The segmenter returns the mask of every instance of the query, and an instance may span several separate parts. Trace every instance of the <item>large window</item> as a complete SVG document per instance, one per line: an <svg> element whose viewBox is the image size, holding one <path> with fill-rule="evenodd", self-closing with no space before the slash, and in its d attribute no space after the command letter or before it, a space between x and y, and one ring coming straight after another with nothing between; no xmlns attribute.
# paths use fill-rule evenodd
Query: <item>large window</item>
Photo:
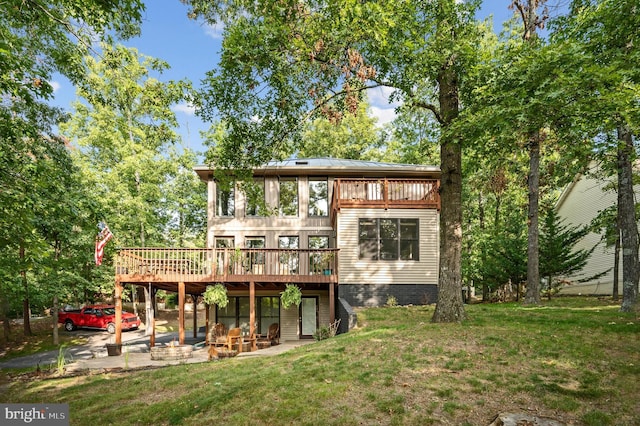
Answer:
<svg viewBox="0 0 640 426"><path fill-rule="evenodd" d="M298 216L298 185L297 178L293 178L280 178L279 185L279 211L281 216Z"/></svg>
<svg viewBox="0 0 640 426"><path fill-rule="evenodd" d="M249 267L247 272L255 274L263 274L264 272L265 254L263 250L257 250L255 251L251 250L246 253L246 260L245 265ZM265 249L265 237L247 237L245 240L245 247L249 249Z"/></svg>
<svg viewBox="0 0 640 426"><path fill-rule="evenodd" d="M298 274L298 264L299 260L297 251L292 251L299 249L299 236L279 236L278 248L292 250L290 251L285 251L281 252L279 260L280 266L279 264L280 269L279 273L287 274L289 273L294 274Z"/></svg>
<svg viewBox="0 0 640 426"><path fill-rule="evenodd" d="M359 258L371 260L419 260L419 246L418 219L384 219L359 219Z"/></svg>
<svg viewBox="0 0 640 426"><path fill-rule="evenodd" d="M309 181L309 208L308 213L310 217L315 216L328 216L328 184L326 179L311 178Z"/></svg>
<svg viewBox="0 0 640 426"><path fill-rule="evenodd" d="M265 183L263 178L255 178L252 184L245 187L246 207L246 216L263 216L264 214L263 210L265 206Z"/></svg>
<svg viewBox="0 0 640 426"><path fill-rule="evenodd" d="M229 297L229 303L225 308L221 308L216 305L216 314L217 322L223 323L229 329L238 327L242 328L245 333L249 333L249 319L250 315L249 304L250 304L249 297ZM269 325L273 323L280 323L279 313L280 309L280 298L277 296L266 296L262 297L256 297L256 332L262 334L267 334Z"/></svg>
<svg viewBox="0 0 640 426"><path fill-rule="evenodd" d="M325 249L329 248L329 236L309 236L308 245L308 249ZM323 256L319 253L311 253L309 258L310 262L309 268L312 273L317 274L321 273L325 266L323 262Z"/></svg>
<svg viewBox="0 0 640 426"><path fill-rule="evenodd" d="M231 253L229 250L225 251L217 251L216 260L216 274L224 274L224 266L226 261L228 269L227 273L231 273L233 269L233 265L231 259ZM215 248L220 249L234 249L234 237L215 237Z"/></svg>
<svg viewBox="0 0 640 426"><path fill-rule="evenodd" d="M233 183L230 187L226 187L221 184L216 184L216 215L222 217L233 217L235 213L235 193Z"/></svg>

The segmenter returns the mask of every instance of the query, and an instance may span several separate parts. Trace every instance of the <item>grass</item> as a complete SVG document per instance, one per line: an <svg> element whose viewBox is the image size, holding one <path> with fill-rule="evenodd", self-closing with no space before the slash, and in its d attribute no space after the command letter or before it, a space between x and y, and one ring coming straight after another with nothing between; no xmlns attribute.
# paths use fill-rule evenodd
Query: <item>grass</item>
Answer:
<svg viewBox="0 0 640 426"><path fill-rule="evenodd" d="M462 324L431 324L433 306L371 308L358 311L359 328L349 333L301 347L276 357L233 359L207 363L182 365L153 370L24 381L18 376L5 375L5 391L0 392L0 402L70 403L71 424L203 425L222 422L236 425L307 424L349 425L372 424L405 425L488 424L497 413L508 411L525 412L554 418L572 424L595 425L636 425L640 424L640 320L636 315L619 313L619 305L597 299L557 298L538 307L527 307L514 303L466 306L470 320Z"/></svg>
<svg viewBox="0 0 640 426"><path fill-rule="evenodd" d="M59 350L59 345L53 345L52 330L53 330L51 317L44 318L35 318L31 319L31 327L32 335L24 337L22 324L12 324L11 329L11 339L8 343L3 335L0 341L0 360L5 361L13 358L51 350ZM78 345L86 342L86 338L79 338L67 333L60 326L59 331L59 341L60 345L69 346Z"/></svg>

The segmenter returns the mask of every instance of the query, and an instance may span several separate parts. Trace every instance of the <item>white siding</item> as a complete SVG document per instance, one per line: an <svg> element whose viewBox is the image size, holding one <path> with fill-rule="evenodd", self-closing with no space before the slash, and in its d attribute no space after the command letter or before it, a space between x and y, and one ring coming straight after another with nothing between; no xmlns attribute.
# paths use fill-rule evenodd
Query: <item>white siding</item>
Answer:
<svg viewBox="0 0 640 426"><path fill-rule="evenodd" d="M597 216L599 212L617 203L617 193L612 190L604 191L603 188L610 182L596 179L592 176L582 175L570 186L565 190L556 208L560 217L565 219L565 223L574 226L588 225ZM601 240L601 234L590 233L576 245L574 249L589 249L597 245L586 266L580 274L566 278L574 282L562 288L561 294L611 294L613 286L614 247L607 248ZM608 270L607 274L597 279L583 283L577 283L579 279L590 277ZM638 186L634 191L638 194ZM622 286L618 291L622 292Z"/></svg>
<svg viewBox="0 0 640 426"><path fill-rule="evenodd" d="M386 284L438 284L438 256L439 252L438 229L438 211L431 209L427 210L415 209L343 209L338 214L337 227L337 242L340 249L339 258L340 284L363 284L367 283ZM419 219L419 261L371 261L359 259L358 225L360 218L398 218Z"/></svg>

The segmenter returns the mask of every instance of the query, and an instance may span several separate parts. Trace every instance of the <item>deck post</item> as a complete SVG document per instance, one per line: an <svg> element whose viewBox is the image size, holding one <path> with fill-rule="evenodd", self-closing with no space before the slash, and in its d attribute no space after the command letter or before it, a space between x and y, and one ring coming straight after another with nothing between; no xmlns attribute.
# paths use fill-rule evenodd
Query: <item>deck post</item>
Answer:
<svg viewBox="0 0 640 426"><path fill-rule="evenodd" d="M209 340L210 320L210 305L205 303L205 344L210 344Z"/></svg>
<svg viewBox="0 0 640 426"><path fill-rule="evenodd" d="M178 320L179 322L179 344L183 345L185 341L185 307L184 309L185 301L185 283L182 281L178 283L178 294L179 316Z"/></svg>
<svg viewBox="0 0 640 426"><path fill-rule="evenodd" d="M255 335L255 281L250 281L249 285L250 307L250 324L249 328L250 332L250 337Z"/></svg>
<svg viewBox="0 0 640 426"><path fill-rule="evenodd" d="M330 323L334 323L336 319L335 310L335 284L330 282L329 287L329 307Z"/></svg>
<svg viewBox="0 0 640 426"><path fill-rule="evenodd" d="M192 296L193 304L193 323L192 321L193 327L193 338L197 338L197 296L193 295L190 296Z"/></svg>
<svg viewBox="0 0 640 426"><path fill-rule="evenodd" d="M152 304L151 310L152 310L151 326L150 339L150 347L154 347L155 345L155 316L157 311L157 307L156 298L157 288L151 287L151 293L150 300Z"/></svg>
<svg viewBox="0 0 640 426"><path fill-rule="evenodd" d="M115 285L115 291L114 295L115 303L115 324L116 328L115 337L115 343L121 346L122 342L122 293L123 287L119 280L116 280Z"/></svg>

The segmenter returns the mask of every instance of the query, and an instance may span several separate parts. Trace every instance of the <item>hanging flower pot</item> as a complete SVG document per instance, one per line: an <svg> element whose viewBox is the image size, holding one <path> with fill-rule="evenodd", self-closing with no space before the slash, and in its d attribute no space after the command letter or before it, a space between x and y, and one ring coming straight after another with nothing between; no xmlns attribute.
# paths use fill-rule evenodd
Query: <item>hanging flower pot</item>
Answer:
<svg viewBox="0 0 640 426"><path fill-rule="evenodd" d="M285 290L281 294L281 304L284 309L286 309L293 305L299 306L301 302L302 293L299 287L295 285L291 284L287 284Z"/></svg>
<svg viewBox="0 0 640 426"><path fill-rule="evenodd" d="M207 286L207 287L203 295L203 299L206 304L211 305L216 305L219 307L224 308L228 305L228 301L227 290L220 282L212 286Z"/></svg>

